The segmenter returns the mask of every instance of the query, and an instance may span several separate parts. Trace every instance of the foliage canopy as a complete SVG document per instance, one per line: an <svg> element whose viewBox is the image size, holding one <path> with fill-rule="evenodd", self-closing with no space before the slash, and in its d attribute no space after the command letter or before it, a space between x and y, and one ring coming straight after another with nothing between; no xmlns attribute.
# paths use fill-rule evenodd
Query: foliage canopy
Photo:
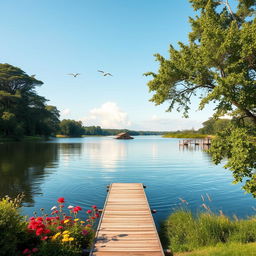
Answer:
<svg viewBox="0 0 256 256"><path fill-rule="evenodd" d="M21 137L23 135L44 135L48 136L56 132L59 121L59 112L56 107L46 105L47 100L43 97L38 95L35 89L44 83L41 81L34 78L36 77L27 75L24 71L17 67L7 64L0 64L0 135L5 136L13 136L17 138Z"/></svg>
<svg viewBox="0 0 256 256"><path fill-rule="evenodd" d="M228 114L233 116L233 122L225 131L225 135L220 134L216 138L210 151L215 163L219 163L223 158L228 157L227 167L233 171L236 182L247 178L244 188L256 197L256 176L255 172L256 166L256 156L255 147L250 136L255 132L256 124L256 20L255 16L256 0L238 0L237 8L233 11L228 1L204 0L189 0L197 14L194 18L189 18L192 30L189 34L189 42L186 44L179 42L179 50L170 45L169 58L165 58L159 54L155 55L160 65L158 72L149 72L144 75L154 78L148 82L149 91L154 92L151 101L158 105L169 101L169 107L167 111L177 110L182 111L184 116L188 117L191 100L196 96L201 98L199 109L203 109L208 103L212 102L216 105L214 118ZM241 136L248 142L236 144ZM248 119L252 122L249 126L243 121ZM235 175L239 164L239 176ZM236 150L238 146L244 149ZM252 160L247 162L248 158Z"/></svg>

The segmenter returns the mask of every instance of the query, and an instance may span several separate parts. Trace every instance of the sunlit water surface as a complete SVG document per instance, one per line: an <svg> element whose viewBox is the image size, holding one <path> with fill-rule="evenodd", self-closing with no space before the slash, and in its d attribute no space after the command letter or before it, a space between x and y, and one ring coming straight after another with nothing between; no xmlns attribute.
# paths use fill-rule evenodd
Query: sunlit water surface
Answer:
<svg viewBox="0 0 256 256"><path fill-rule="evenodd" d="M203 210L202 203L208 205L212 210L217 212L221 210L229 216L236 215L243 218L256 213L253 208L256 206L255 199L241 190L241 184L233 185L231 172L223 169L221 165L217 166L213 165L208 154L199 148L180 148L178 139L165 139L158 136L139 136L132 140L116 140L111 137L93 137L62 139L55 139L49 142L31 143L0 143L0 195L9 195L14 196L23 191L26 195L23 210L24 214L29 215L43 207L49 212L51 207L56 204L56 198L65 197L67 204L78 205L85 209L96 204L99 208L103 207L106 195L106 185L115 182L137 182L147 185L146 192L151 208L158 210L154 217L158 224L164 219L175 209L184 206L195 212ZM180 202L182 197L188 204ZM209 201L206 193L210 196L211 201Z"/></svg>

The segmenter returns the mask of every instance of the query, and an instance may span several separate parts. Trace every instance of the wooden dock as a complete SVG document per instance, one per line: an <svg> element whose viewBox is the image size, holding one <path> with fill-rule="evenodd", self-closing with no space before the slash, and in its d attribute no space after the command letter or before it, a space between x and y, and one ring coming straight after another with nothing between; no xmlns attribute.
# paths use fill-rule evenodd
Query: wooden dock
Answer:
<svg viewBox="0 0 256 256"><path fill-rule="evenodd" d="M142 183L112 183L109 188L109 192L106 199L104 208L98 226L96 233L95 243L90 253L90 256L164 256L164 254L150 209Z"/></svg>

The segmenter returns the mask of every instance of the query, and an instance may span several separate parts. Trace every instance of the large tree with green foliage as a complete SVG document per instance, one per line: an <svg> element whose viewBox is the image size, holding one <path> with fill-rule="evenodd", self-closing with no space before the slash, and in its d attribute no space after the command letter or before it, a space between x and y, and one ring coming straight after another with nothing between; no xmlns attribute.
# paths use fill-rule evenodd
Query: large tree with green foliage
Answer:
<svg viewBox="0 0 256 256"><path fill-rule="evenodd" d="M153 76L152 80L148 82L149 90L154 93L151 100L157 105L167 101L170 103L168 111L175 109L182 111L184 116L187 117L191 101L196 96L200 97L199 109L203 109L210 102L215 102L215 117L221 116L228 113L234 116L231 126L218 134L212 145L210 152L215 163L219 163L224 157L228 159L226 167L233 171L235 182L245 181L244 189L256 196L256 147L253 141L252 136L256 128L256 21L255 14L256 0L237 0L237 7L232 10L228 0L219 1L215 0L189 0L197 14L194 18L188 18L193 29L189 34L189 40L186 44L179 42L179 50L170 45L169 58L165 58L159 54L155 55L160 67L157 73L153 72L146 73L147 76ZM250 120L250 125L243 120Z"/></svg>
<svg viewBox="0 0 256 256"><path fill-rule="evenodd" d="M59 113L55 106L46 106L47 100L43 97L38 95L35 88L43 84L43 82L38 80L33 76L29 76L21 69L8 64L0 64L0 136L15 136L17 139L23 135L50 135L56 132L59 121Z"/></svg>
<svg viewBox="0 0 256 256"><path fill-rule="evenodd" d="M63 119L60 123L60 133L63 135L74 137L78 137L84 134L84 128L81 121L77 121L69 119Z"/></svg>

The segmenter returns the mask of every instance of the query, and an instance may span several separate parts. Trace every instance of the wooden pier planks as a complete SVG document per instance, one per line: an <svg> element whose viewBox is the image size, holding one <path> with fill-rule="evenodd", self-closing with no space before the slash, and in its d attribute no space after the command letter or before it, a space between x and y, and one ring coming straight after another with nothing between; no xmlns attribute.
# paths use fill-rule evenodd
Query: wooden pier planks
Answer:
<svg viewBox="0 0 256 256"><path fill-rule="evenodd" d="M164 256L163 250L161 245L149 205L144 191L143 184L139 183L114 183L110 185L109 191L98 227L94 246L89 256Z"/></svg>

